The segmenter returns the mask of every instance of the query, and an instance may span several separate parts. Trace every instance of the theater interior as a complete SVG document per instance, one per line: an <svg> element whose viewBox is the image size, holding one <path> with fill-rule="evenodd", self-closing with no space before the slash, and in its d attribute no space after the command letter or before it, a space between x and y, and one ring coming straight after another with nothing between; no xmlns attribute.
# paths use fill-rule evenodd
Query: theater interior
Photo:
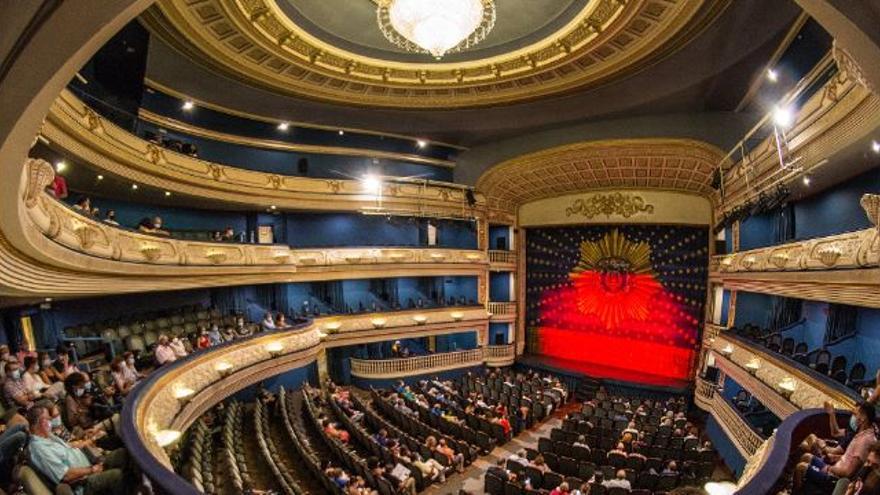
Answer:
<svg viewBox="0 0 880 495"><path fill-rule="evenodd" d="M880 95L880 0L23 0L0 5L0 495L184 494L491 495L880 495Z"/></svg>

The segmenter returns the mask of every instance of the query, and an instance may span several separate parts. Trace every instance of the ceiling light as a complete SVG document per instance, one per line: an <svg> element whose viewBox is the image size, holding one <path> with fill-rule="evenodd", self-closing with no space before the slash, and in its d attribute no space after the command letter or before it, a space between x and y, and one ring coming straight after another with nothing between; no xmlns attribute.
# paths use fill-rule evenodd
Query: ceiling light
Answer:
<svg viewBox="0 0 880 495"><path fill-rule="evenodd" d="M138 185L136 184L132 184L131 188L133 189L131 190L136 190L138 189Z"/></svg>
<svg viewBox="0 0 880 495"><path fill-rule="evenodd" d="M380 29L385 37L392 43L405 51L430 54L439 60L444 54L469 48L483 41L493 28L496 20L496 12L494 0L380 0L378 4L377 19Z"/></svg>
<svg viewBox="0 0 880 495"><path fill-rule="evenodd" d="M737 487L733 482L727 481L723 481L719 482L709 482L705 483L704 488L708 495L731 495L736 491Z"/></svg>
<svg viewBox="0 0 880 495"><path fill-rule="evenodd" d="M776 70L772 69L768 69L767 72L766 76L769 81L774 83L778 81L778 74Z"/></svg>
<svg viewBox="0 0 880 495"><path fill-rule="evenodd" d="M368 191L374 193L379 193L382 188L382 182L380 178L374 175L367 175L362 179L363 188Z"/></svg>
<svg viewBox="0 0 880 495"><path fill-rule="evenodd" d="M167 197L171 196L171 192L169 191L165 191L164 195Z"/></svg>
<svg viewBox="0 0 880 495"><path fill-rule="evenodd" d="M339 129L341 130L338 131L338 135L342 136L343 134L344 136L344 130Z"/></svg>
<svg viewBox="0 0 880 495"><path fill-rule="evenodd" d="M811 182L811 178L809 175L805 175L802 180L803 184L806 186L810 186Z"/></svg>
<svg viewBox="0 0 880 495"><path fill-rule="evenodd" d="M67 167L67 165L65 161L61 160L57 162L56 162L55 166L56 172L63 172Z"/></svg>
<svg viewBox="0 0 880 495"><path fill-rule="evenodd" d="M193 101L189 100L186 100L182 105L182 109L186 111L189 111L193 109L195 105Z"/></svg>
<svg viewBox="0 0 880 495"><path fill-rule="evenodd" d="M100 181L104 179L104 176L102 175L97 175L96 179Z"/></svg>
<svg viewBox="0 0 880 495"><path fill-rule="evenodd" d="M874 153L880 153L880 142L879 142L875 140L871 142L871 148Z"/></svg>
<svg viewBox="0 0 880 495"><path fill-rule="evenodd" d="M287 122L282 122L278 124L277 129L280 131L287 131L289 128L289 123Z"/></svg>
<svg viewBox="0 0 880 495"><path fill-rule="evenodd" d="M773 112L773 120L776 125L780 127L786 128L790 126L794 121L794 115L791 109L787 107L776 107Z"/></svg>
<svg viewBox="0 0 880 495"><path fill-rule="evenodd" d="M427 146L427 142L424 140L420 139L416 141L417 146L420 148L424 148Z"/></svg>
<svg viewBox="0 0 880 495"><path fill-rule="evenodd" d="M277 206L276 208L276 205L271 205L270 208L270 210L276 210Z"/></svg>

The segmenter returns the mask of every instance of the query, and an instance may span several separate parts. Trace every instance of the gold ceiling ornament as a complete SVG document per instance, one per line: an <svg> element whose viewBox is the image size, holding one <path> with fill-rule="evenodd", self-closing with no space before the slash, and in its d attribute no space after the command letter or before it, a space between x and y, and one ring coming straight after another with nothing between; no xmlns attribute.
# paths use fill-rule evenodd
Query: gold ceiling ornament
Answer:
<svg viewBox="0 0 880 495"><path fill-rule="evenodd" d="M389 42L406 51L429 54L438 60L448 53L452 53L468 49L484 40L494 27L496 19L496 12L494 0L379 0L377 10L377 22L382 33Z"/></svg>
<svg viewBox="0 0 880 495"><path fill-rule="evenodd" d="M640 241L632 241L617 229L613 229L597 241L583 241L580 246L580 258L577 264L572 270L573 275L579 274L583 272L607 272L611 269L632 274L652 274L650 245L646 242Z"/></svg>
<svg viewBox="0 0 880 495"><path fill-rule="evenodd" d="M588 191L619 191L629 189L654 189L698 194L711 199L711 174L723 154L718 148L701 141L685 139L648 138L644 139L619 139L579 142L529 153L513 158L489 168L477 181L476 189L487 198L487 208L513 212L518 206L537 200Z"/></svg>
<svg viewBox="0 0 880 495"><path fill-rule="evenodd" d="M325 42L295 23L272 0L204 0L197 2L160 0L139 18L153 34L193 60L240 81L281 93L339 103L392 108L456 108L492 105L532 99L597 85L642 69L671 54L695 36L729 5L731 0L591 0L561 28L530 45L497 55L454 63L421 62L413 63L365 56Z"/></svg>
<svg viewBox="0 0 880 495"><path fill-rule="evenodd" d="M645 199L639 195L624 194L619 192L608 194L595 194L586 199L576 199L566 210L566 216L579 215L590 219L603 214L606 218L616 215L628 218L639 213L653 214L654 206L646 203Z"/></svg>

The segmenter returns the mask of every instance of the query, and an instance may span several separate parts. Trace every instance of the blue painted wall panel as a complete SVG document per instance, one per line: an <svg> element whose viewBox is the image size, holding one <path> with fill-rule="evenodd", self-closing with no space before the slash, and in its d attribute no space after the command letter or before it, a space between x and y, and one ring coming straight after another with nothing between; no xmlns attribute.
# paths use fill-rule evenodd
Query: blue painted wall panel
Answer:
<svg viewBox="0 0 880 495"><path fill-rule="evenodd" d="M505 344L508 342L508 338L510 331L510 323L505 323L491 322L489 325L488 339L490 345Z"/></svg>
<svg viewBox="0 0 880 495"><path fill-rule="evenodd" d="M721 456L727 466L735 475L738 478L742 473L746 463L746 459L741 455L731 440L726 435L724 431L713 416L709 416L706 425L706 434L712 442L714 446Z"/></svg>
<svg viewBox="0 0 880 495"><path fill-rule="evenodd" d="M740 327L748 323L764 327L768 326L770 319L772 299L770 295L738 291L737 294L735 318L735 326Z"/></svg>
<svg viewBox="0 0 880 495"><path fill-rule="evenodd" d="M866 193L880 193L880 168L875 168L867 172L816 195L795 203L795 231L797 239L808 239L868 228L870 224L863 210L859 204L861 196Z"/></svg>
<svg viewBox="0 0 880 495"><path fill-rule="evenodd" d="M490 301L497 302L505 302L510 301L510 272L491 272L489 277L490 281L489 292Z"/></svg>
<svg viewBox="0 0 880 495"><path fill-rule="evenodd" d="M509 250L511 243L509 226L503 225L498 226L490 226L489 231L489 249L496 249Z"/></svg>

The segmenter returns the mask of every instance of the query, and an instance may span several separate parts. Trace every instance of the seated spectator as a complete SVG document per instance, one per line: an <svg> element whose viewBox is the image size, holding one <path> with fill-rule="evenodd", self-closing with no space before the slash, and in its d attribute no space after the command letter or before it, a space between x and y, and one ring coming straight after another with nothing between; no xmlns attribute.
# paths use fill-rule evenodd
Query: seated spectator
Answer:
<svg viewBox="0 0 880 495"><path fill-rule="evenodd" d="M89 197L81 196L77 200L72 207L75 210L86 216L91 216L92 207L91 206L91 201Z"/></svg>
<svg viewBox="0 0 880 495"><path fill-rule="evenodd" d="M60 200L68 198L68 186L66 180L60 172L56 171L52 182L47 188L48 192L53 195L56 199Z"/></svg>
<svg viewBox="0 0 880 495"><path fill-rule="evenodd" d="M6 377L3 384L3 391L4 401L7 407L28 409L32 407L35 400L39 398L41 394L29 391L23 379L19 363L13 360L5 362L5 371Z"/></svg>
<svg viewBox="0 0 880 495"><path fill-rule="evenodd" d="M227 226L221 235L221 241L226 242L231 242L235 240L235 234L233 229L231 226Z"/></svg>
<svg viewBox="0 0 880 495"><path fill-rule="evenodd" d="M487 470L487 472L492 474L500 479L505 482L510 481L516 481L516 474L511 472L506 469L506 462L503 458L499 458L496 463L496 465L490 466Z"/></svg>
<svg viewBox="0 0 880 495"><path fill-rule="evenodd" d="M573 446L581 447L585 448L589 450L590 448L588 444L586 443L586 439L584 435L579 435L577 441L573 442Z"/></svg>
<svg viewBox="0 0 880 495"><path fill-rule="evenodd" d="M56 349L57 357L53 364L53 366L57 372L58 376L60 376L60 381L62 381L68 377L72 373L78 372L78 370L70 361L69 348L62 344Z"/></svg>
<svg viewBox="0 0 880 495"><path fill-rule="evenodd" d="M859 471L852 481L842 477L838 483L838 487L846 485L845 495L876 495L880 494L880 442L876 442L869 448L867 459L863 467ZM835 488L834 494L840 493L837 487Z"/></svg>
<svg viewBox="0 0 880 495"><path fill-rule="evenodd" d="M849 426L855 433L847 445L842 455L833 463L824 459L820 455L804 454L795 469L794 478L795 489L799 489L803 485L811 485L821 489L831 489L837 478L849 478L856 475L863 464L867 459L869 448L877 441L874 430L874 423L876 419L875 407L871 404L866 402L856 405L850 418ZM845 434L837 427L836 414L832 406L826 402L832 436L840 438Z"/></svg>
<svg viewBox="0 0 880 495"><path fill-rule="evenodd" d="M550 470L549 466L545 462L543 455L539 454L531 461L530 465L538 469L543 473L545 473Z"/></svg>
<svg viewBox="0 0 880 495"><path fill-rule="evenodd" d="M550 495L567 495L570 493L569 490L569 484L566 482L562 482L562 483L551 491L550 490Z"/></svg>
<svg viewBox="0 0 880 495"><path fill-rule="evenodd" d="M188 353L184 343L180 338L175 336L171 341L170 346L174 353L177 359L185 357L189 354Z"/></svg>
<svg viewBox="0 0 880 495"><path fill-rule="evenodd" d="M162 365L173 362L177 360L177 356L174 349L169 343L168 337L164 335L159 336L157 347L155 350L155 357L158 364Z"/></svg>
<svg viewBox="0 0 880 495"><path fill-rule="evenodd" d="M402 356L402 350L401 341L396 339L392 345L391 350L392 357L397 358L403 357Z"/></svg>
<svg viewBox="0 0 880 495"><path fill-rule="evenodd" d="M416 495L417 491L414 478L410 475L403 479L399 479L390 474L394 467L389 468L381 464L379 460L375 458L370 458L367 463L373 476L377 478L383 478L395 487L395 493L407 495Z"/></svg>
<svg viewBox="0 0 880 495"><path fill-rule="evenodd" d="M275 321L271 312L267 312L264 317L260 324L262 331L268 331L275 330L276 326Z"/></svg>
<svg viewBox="0 0 880 495"><path fill-rule="evenodd" d="M422 476L434 482L444 483L446 479L445 474L446 474L444 466L436 460L432 458L424 459L419 453L410 453L404 446L401 450L401 456L422 472Z"/></svg>
<svg viewBox="0 0 880 495"><path fill-rule="evenodd" d="M616 473L615 478L610 480L606 480L601 483L604 487L608 489L617 487L629 491L631 490L631 486L630 482L626 477L626 471L620 468Z"/></svg>
<svg viewBox="0 0 880 495"><path fill-rule="evenodd" d="M76 492L86 495L110 493L119 494L136 492L128 481L135 478L129 471L129 463L127 454L124 449L117 449L105 455L100 463L92 464L81 450L72 446L52 433L51 417L45 408L37 406L28 411L28 420L31 436L29 446L30 464L56 485L63 482L71 484L82 483L82 488Z"/></svg>
<svg viewBox="0 0 880 495"><path fill-rule="evenodd" d="M670 460L665 466L661 473L663 475L675 475L679 474L676 461Z"/></svg>
<svg viewBox="0 0 880 495"><path fill-rule="evenodd" d="M208 336L211 346L215 346L221 344L224 340L220 332L218 325L212 324L210 331L208 332Z"/></svg>
<svg viewBox="0 0 880 495"><path fill-rule="evenodd" d="M122 356L118 356L110 363L111 375L116 393L122 396L126 396L136 383L136 379L132 380L130 374L126 374L125 369L125 358Z"/></svg>
<svg viewBox="0 0 880 495"><path fill-rule="evenodd" d="M196 348L199 350L203 350L209 348L211 345L210 338L208 337L208 333L205 327L200 328L196 343Z"/></svg>
<svg viewBox="0 0 880 495"><path fill-rule="evenodd" d="M583 482L580 486L579 488L572 490L571 495L590 495L591 485L587 482Z"/></svg>
<svg viewBox="0 0 880 495"><path fill-rule="evenodd" d="M94 427L96 423L91 414L90 408L92 404L92 397L87 394L87 380L85 375L81 373L74 373L67 377L64 383L67 394L65 398L65 408L66 426L72 430L77 428L88 429Z"/></svg>
<svg viewBox="0 0 880 495"><path fill-rule="evenodd" d="M120 225L116 219L116 214L115 210L111 209L109 210L108 210L104 218L103 217L103 222L111 225L118 226Z"/></svg>
<svg viewBox="0 0 880 495"><path fill-rule="evenodd" d="M286 317L283 312L279 312L276 317L275 320L275 327L279 329L283 329L289 327L289 325L287 322Z"/></svg>
<svg viewBox="0 0 880 495"><path fill-rule="evenodd" d="M325 471L325 475L327 475L340 489L344 489L349 484L350 480L349 476L341 468L335 467L328 467Z"/></svg>
<svg viewBox="0 0 880 495"><path fill-rule="evenodd" d="M616 455L626 457L627 453L625 446L623 442L618 442L614 449L610 450L606 455L606 457L610 458Z"/></svg>
<svg viewBox="0 0 880 495"><path fill-rule="evenodd" d="M388 447L389 441L388 434L386 430L383 428L373 435L374 441L383 447Z"/></svg>
<svg viewBox="0 0 880 495"><path fill-rule="evenodd" d="M348 432L342 429L339 429L337 424L326 419L321 423L325 433L330 437L335 438L339 440L344 443L348 443L350 436Z"/></svg>
<svg viewBox="0 0 880 495"><path fill-rule="evenodd" d="M139 232L155 235L169 237L171 232L162 229L162 218L158 216L151 218L147 217L143 218L139 223L137 229Z"/></svg>
<svg viewBox="0 0 880 495"><path fill-rule="evenodd" d="M49 387L49 385L43 381L42 377L39 372L40 367L36 356L25 356L24 361L24 372L22 376L22 379L27 390L32 393L37 397L44 395Z"/></svg>
<svg viewBox="0 0 880 495"><path fill-rule="evenodd" d="M460 473L464 471L464 459L463 454L455 452L452 448L448 446L445 439L441 438L438 443L436 450L447 458L452 466Z"/></svg>

